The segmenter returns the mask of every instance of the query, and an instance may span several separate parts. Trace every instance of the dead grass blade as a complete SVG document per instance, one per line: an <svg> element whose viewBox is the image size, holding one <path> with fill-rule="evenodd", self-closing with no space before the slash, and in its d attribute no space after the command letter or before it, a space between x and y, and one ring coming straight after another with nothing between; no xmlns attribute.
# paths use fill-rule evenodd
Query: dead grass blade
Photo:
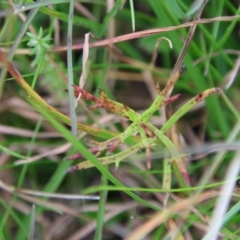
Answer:
<svg viewBox="0 0 240 240"><path fill-rule="evenodd" d="M136 32L124 35L123 35L109 39L102 40L92 43L89 44L89 47L96 47L109 45L120 42L127 41L134 39L153 35L165 32L173 31L184 28L194 26L200 24L206 24L218 21L232 21L236 19L240 19L240 15L236 15L238 16L225 16L206 19L199 19L194 21L181 24L177 26L166 27L147 30ZM61 47L56 47L52 48L52 51L59 52L68 50L66 46L59 46ZM72 49L74 50L81 49L83 48L83 44L75 44L77 45L73 45Z"/></svg>
<svg viewBox="0 0 240 240"><path fill-rule="evenodd" d="M170 77L164 90L164 92L166 96L170 96L176 82L179 78L179 73L181 73L183 69L182 70L183 65L183 61L193 37L197 24L190 26L189 32L186 40L183 47L181 52L171 72ZM204 8L205 4L206 4L206 0L204 0L202 4L195 17L193 22L197 21L200 17Z"/></svg>
<svg viewBox="0 0 240 240"><path fill-rule="evenodd" d="M131 202L120 205L111 211L105 214L104 218L104 222L106 222L111 219L115 216L124 212L125 211L132 209L137 206L136 202ZM83 239L93 231L95 231L94 230L96 226L96 222L94 219L93 221L88 224L88 225L77 231L71 236L69 236L68 240L76 240Z"/></svg>
<svg viewBox="0 0 240 240"><path fill-rule="evenodd" d="M216 197L220 195L220 193L216 191L208 191L210 192L201 193L197 199L194 197L182 200L181 202L173 204L173 205L167 208L163 211L161 211L153 215L151 219L145 223L136 228L125 240L137 240L142 239L153 230L158 226L162 224L168 220L171 216L172 214L176 214L187 209L191 206L196 205L211 198L212 198Z"/></svg>
<svg viewBox="0 0 240 240"><path fill-rule="evenodd" d="M51 193L42 192L40 191L36 191L25 189L18 189L13 186L10 186L5 183L1 180L0 181L0 188L10 193L14 193L28 195L38 196L51 198L55 198L71 200L74 199L95 200L99 200L99 197L97 196L88 196L72 194Z"/></svg>
<svg viewBox="0 0 240 240"><path fill-rule="evenodd" d="M189 32L186 40L183 47L181 52L176 62L174 67L173 68L171 73L170 78L173 76L179 71L183 64L183 60L188 50L189 46L191 42L196 29L197 25L194 25L190 26ZM208 1L204 0L195 17L193 22L199 20L203 10L207 2Z"/></svg>

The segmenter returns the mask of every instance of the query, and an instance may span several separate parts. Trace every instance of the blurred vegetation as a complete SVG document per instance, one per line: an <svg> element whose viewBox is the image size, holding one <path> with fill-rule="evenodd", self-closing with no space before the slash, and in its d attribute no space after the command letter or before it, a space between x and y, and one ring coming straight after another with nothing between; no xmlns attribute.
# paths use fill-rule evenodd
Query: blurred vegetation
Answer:
<svg viewBox="0 0 240 240"><path fill-rule="evenodd" d="M99 171L95 168L64 174L72 162L64 160L79 150L90 145L87 139L102 141L101 137L123 132L130 122L103 109L88 111L86 106L93 103L80 100L76 110L77 122L100 129L102 135L96 137L79 130L77 138L70 133L71 128L32 101L22 88L0 63L0 87L0 217L0 239L124 239L134 233L131 239L202 239L209 230L210 220L214 223L214 215L221 210L214 207L221 198L222 187L228 187L229 191L223 205L227 204L226 214L223 218L219 239L239 239L239 192L237 186L238 178L228 179L239 167L236 163L239 155L237 151L228 151L233 149L238 150L239 129L240 89L239 82L240 53L239 49L240 7L238 0L212 0L207 3L200 20L222 17L211 22L198 25L184 60L185 69L173 90L173 94L181 94L180 98L171 105L174 112L185 102L208 88L220 87L225 95L216 94L209 97L177 122L177 127L186 148L193 155L204 155L195 161L186 161L187 169L190 176L191 186L183 188L174 174L170 193L167 198L162 185L164 148L153 153L152 168L146 169L145 151L139 152L120 165L117 170L113 164ZM49 104L65 115L70 116L70 102L75 105L68 92L69 66L73 68L73 81L77 86L82 72L83 54L82 45L86 33L91 32L90 43L135 32L181 25L192 21L202 1L179 0L97 1L16 1L0 1L0 49L5 52L30 86ZM109 45L90 47L86 66L87 77L84 89L98 97L98 88L104 89L108 96L140 112L148 108L157 95L156 83L163 89L187 39L189 26L155 34L148 34ZM159 129L165 122L164 112L160 110L151 120ZM69 65L69 25L72 25L72 64ZM88 199L72 199L78 195L92 195L101 197L100 201ZM156 42L161 37L168 38L173 44L172 50L166 40L162 41L156 52ZM221 143L215 152L207 155L214 143ZM55 198L49 197L47 193L62 193L66 195ZM147 234L139 238L136 231L140 228ZM196 196L196 202L190 210L191 196ZM72 23L69 12L71 3L74 9ZM155 63L151 64L152 55L158 53ZM159 215L156 226L150 221ZM167 216L159 216L165 211L169 211ZM117 179L118 183L106 179ZM129 191L137 195L129 195ZM228 19L223 16L233 17Z"/></svg>

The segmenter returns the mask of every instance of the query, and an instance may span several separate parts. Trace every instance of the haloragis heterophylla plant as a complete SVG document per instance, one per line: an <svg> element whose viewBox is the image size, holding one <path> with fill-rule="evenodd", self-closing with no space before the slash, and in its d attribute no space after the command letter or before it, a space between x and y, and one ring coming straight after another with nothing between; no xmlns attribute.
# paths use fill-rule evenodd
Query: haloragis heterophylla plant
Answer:
<svg viewBox="0 0 240 240"><path fill-rule="evenodd" d="M132 109L118 102L109 99L103 91L99 90L100 97L98 98L94 96L77 86L73 86L77 97L80 93L83 99L90 100L96 103L96 104L88 108L90 109L94 109L102 107L116 114L120 115L129 119L132 123L124 132L113 138L101 143L94 142L95 146L89 149L98 156L103 150L109 149L107 150L112 153L118 145L122 144L127 138L139 132L141 138L140 142L126 150L119 153L104 157L99 158L99 161L103 164L115 163L119 167L119 162L123 160L143 148L145 148L147 153L147 165L149 169L151 166L151 149L161 145L165 146L171 155L169 162L175 161L178 167L187 183L189 183L189 177L182 161L182 156L172 141L165 135L166 131L170 129L176 121L197 104L219 89L217 88L212 88L204 91L196 96L179 109L176 113L172 115L160 130L151 123L150 119L155 112L161 107L166 105L177 99L180 95L176 95L172 97L166 97L167 91L158 91L158 96L149 108L141 115L137 113ZM94 167L94 165L88 160L68 168L68 172L73 172L71 171ZM81 154L75 154L68 159L76 159L81 157ZM177 72L176 76L173 76L174 82L178 79L181 72Z"/></svg>

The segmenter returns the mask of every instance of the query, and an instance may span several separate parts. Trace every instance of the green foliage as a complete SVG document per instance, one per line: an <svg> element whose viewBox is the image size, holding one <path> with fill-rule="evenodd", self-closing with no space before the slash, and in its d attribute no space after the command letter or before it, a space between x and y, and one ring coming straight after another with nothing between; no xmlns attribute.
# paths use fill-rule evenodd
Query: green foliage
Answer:
<svg viewBox="0 0 240 240"><path fill-rule="evenodd" d="M29 40L27 44L31 49L30 53L32 54L30 55L35 55L35 57L31 64L31 67L35 67L38 63L40 59L46 55L47 50L49 50L51 46L49 43L49 42L51 39L50 35L48 34L45 36L43 36L43 32L42 27L41 27L37 36L34 34L30 32L28 32L26 33L29 38Z"/></svg>
<svg viewBox="0 0 240 240"><path fill-rule="evenodd" d="M207 1L200 18L192 19L200 12L202 1L164 0L115 1L113 6L108 5L112 1L80 1L58 0L35 1L25 0L10 5L5 1L0 1L0 59L2 71L0 77L0 185L2 196L0 203L0 239L139 239L176 239L175 233L179 233L178 239L184 239L184 234L191 234L193 239L204 239L207 233L198 226L210 229L209 234L222 234L224 239L239 239L239 194L235 185L239 180L239 159L236 153L239 149L240 116L239 111L239 35L238 30L240 9L236 1L224 0ZM89 31L94 36L89 40L88 55L83 49L84 37ZM172 50L164 40L159 47L155 45L160 37L168 38L173 44ZM85 85L80 86L81 73L87 69L88 75ZM73 91L72 82L75 86L75 97L82 93L80 101L69 97L69 91ZM77 132L72 134L70 129L76 121ZM179 65L184 65L186 70L179 76ZM66 174L67 169L74 169L88 168ZM77 162L65 161L69 158L81 157ZM90 63L87 67L83 59L87 54ZM100 196L100 201L92 198L86 194ZM81 194L89 199L83 200ZM153 29L161 31L151 33ZM75 121L72 112L77 116ZM12 75L11 82L8 74Z"/></svg>

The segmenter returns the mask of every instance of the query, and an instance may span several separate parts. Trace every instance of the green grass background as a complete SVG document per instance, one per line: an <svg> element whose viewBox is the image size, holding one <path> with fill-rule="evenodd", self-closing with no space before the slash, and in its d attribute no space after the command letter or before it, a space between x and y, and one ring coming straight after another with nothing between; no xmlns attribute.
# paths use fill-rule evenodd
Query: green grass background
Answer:
<svg viewBox="0 0 240 240"><path fill-rule="evenodd" d="M0 132L1 159L0 180L9 186L43 192L73 194L93 194L101 196L101 201L52 199L43 196L27 199L16 193L8 193L1 185L0 214L0 239L78 239L75 234L84 232L90 224L97 224L86 235L82 234L82 239L122 239L131 233L135 228L148 221L152 214L163 208L159 200L164 192L161 185L163 170L161 160L156 157L151 170L143 169L144 161L136 161L144 158L141 153L120 166L115 172L115 166L103 167L87 150L86 136L77 138L71 134L69 127L64 125L39 106L33 103L12 78L1 69L0 87L1 91L0 108L0 125L4 127L13 127L32 132L30 138L20 134ZM168 0L128 1L116 0L111 11L107 13L107 1L75 1L75 4L81 4L91 14L90 18L85 15L71 1L48 1L36 2L14 1L12 6L9 1L0 1L0 48L10 49L9 58L36 92L60 111L67 115L74 110L73 101L64 89L69 88L53 67L42 47L35 55L21 54L20 50L30 50L27 44L29 38L26 34L32 26L38 34L42 27L44 37L49 34L52 39L49 43L50 47L57 45L67 46L68 34L72 35L72 44L83 43L85 33L91 32L96 38L107 39L111 31L110 24L114 20L114 35L119 36L133 32L163 27L176 26L186 21L191 21L198 6L192 5L192 1ZM149 73L163 87L180 53L188 32L188 27L177 30L122 42L115 45L124 55L134 60L132 64L118 61L114 56L110 57L109 49L103 47L91 48L89 54L89 71L85 86L86 90L97 95L97 88L102 88L111 97L140 111L146 109L154 100L144 82L143 73L145 69L135 64L137 60L149 65L158 37L166 37L172 41L172 50L164 40L161 44L155 66ZM174 110L185 100L211 87L221 87L230 72L234 68L239 57L239 18L231 21L218 21L208 24L202 24L198 26L184 61L186 70L174 88L174 93L181 93L181 99L172 105ZM179 123L179 131L185 136L189 127L198 136L201 143L237 141L239 120L239 73L229 89L222 88L227 99L215 95L208 98L203 108L187 114ZM67 51L56 53L49 48L48 52L60 70L73 82L77 85L81 74L82 50L71 51L70 46ZM117 116L109 123L104 125L96 121L108 113L102 110L90 112L80 103L76 111L78 121L88 125L96 124L99 128L117 132L122 132L125 126ZM188 165L188 170L195 188L179 189L177 181L173 179L173 190L181 192L177 196L185 198L197 188L202 188L199 181L214 159L214 154ZM220 16L232 16L239 15L240 10L238 1L222 0L209 0L204 10L201 18L212 18ZM231 200L228 211L229 215L222 231L226 239L238 239L239 207L237 203L240 196L236 194ZM66 174L66 169L73 163L63 160L77 151L81 151L94 161L97 168ZM226 170L231 162L235 153L229 152L221 158L219 166L208 180L205 188L218 189L222 185L226 175ZM18 160L54 149L70 141L73 145L68 151L42 158L34 163L19 165L13 164ZM179 229L184 233L189 231L195 239L201 239L204 232L194 234L195 222L202 222L198 215L191 212ZM204 215L211 217L217 198L198 204L198 210ZM168 233L166 226L162 224L149 234L149 239L164 239ZM58 137L37 137L40 132L59 133ZM30 11L21 12L22 17L27 17L25 23L18 12L23 3ZM182 219L181 214L171 216L177 222ZM34 222L34 237L28 235ZM117 209L125 204L127 209L118 212ZM31 211L31 206L35 204L35 218ZM72 7L73 11L72 21L69 16ZM195 64L199 58L205 58L200 63ZM37 59L35 66L31 66L33 59ZM108 77L109 72L115 73L114 77ZM115 230L121 227L122 232ZM174 204L172 198L169 204Z"/></svg>

